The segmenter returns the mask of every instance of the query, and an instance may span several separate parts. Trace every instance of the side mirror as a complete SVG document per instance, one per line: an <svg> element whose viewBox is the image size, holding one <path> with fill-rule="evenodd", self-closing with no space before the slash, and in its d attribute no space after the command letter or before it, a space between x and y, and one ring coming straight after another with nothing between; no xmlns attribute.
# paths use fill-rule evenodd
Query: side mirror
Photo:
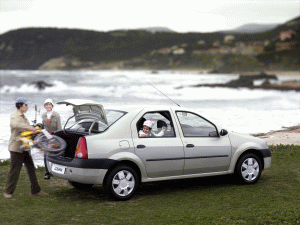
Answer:
<svg viewBox="0 0 300 225"><path fill-rule="evenodd" d="M223 128L220 132L220 136L224 136L228 134L228 131L224 129Z"/></svg>

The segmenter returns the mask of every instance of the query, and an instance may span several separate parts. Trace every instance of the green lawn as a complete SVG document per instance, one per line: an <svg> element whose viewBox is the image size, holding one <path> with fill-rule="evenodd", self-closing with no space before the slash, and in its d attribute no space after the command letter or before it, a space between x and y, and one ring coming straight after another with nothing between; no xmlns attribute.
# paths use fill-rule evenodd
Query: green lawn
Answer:
<svg viewBox="0 0 300 225"><path fill-rule="evenodd" d="M17 187L12 199L6 199L0 194L0 224L125 224L250 224L300 224L300 146L270 146L272 152L272 164L270 169L264 171L259 181L254 185L239 185L232 176L221 176L206 178L189 179L155 183L142 184L135 196L131 200L124 202L115 202L107 197L100 186L95 186L89 191L80 191L71 187L66 181L56 178L49 180L43 180L44 168L37 169L37 173L42 190L51 195L44 197L34 197L30 195L30 183L24 167ZM2 162L0 166L0 191L3 192L9 169L9 162Z"/></svg>

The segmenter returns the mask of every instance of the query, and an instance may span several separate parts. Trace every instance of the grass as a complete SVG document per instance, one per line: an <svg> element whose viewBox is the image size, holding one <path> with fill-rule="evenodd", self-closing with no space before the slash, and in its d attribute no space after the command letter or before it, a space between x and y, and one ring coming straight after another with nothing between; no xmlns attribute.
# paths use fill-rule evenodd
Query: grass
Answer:
<svg viewBox="0 0 300 225"><path fill-rule="evenodd" d="M270 146L272 153L272 164L270 169L264 171L259 181L253 185L239 185L232 176L222 176L142 184L135 196L131 200L124 202L115 202L107 197L100 186L95 186L89 191L80 191L73 188L64 180L53 178L49 180L43 180L44 168L37 168L37 174L42 190L51 195L44 197L35 197L30 195L30 183L24 167L17 187L12 199L6 199L0 194L0 224L136 224L300 224L300 146L286 145ZM0 191L3 192L9 169L9 161L0 163Z"/></svg>

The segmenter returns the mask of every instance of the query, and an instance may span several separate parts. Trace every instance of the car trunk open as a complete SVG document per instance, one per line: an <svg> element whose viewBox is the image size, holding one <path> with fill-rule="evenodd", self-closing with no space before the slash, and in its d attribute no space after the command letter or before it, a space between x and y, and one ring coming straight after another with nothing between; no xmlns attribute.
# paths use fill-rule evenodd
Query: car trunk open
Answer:
<svg viewBox="0 0 300 225"><path fill-rule="evenodd" d="M76 148L79 138L85 136L81 133L77 132L73 132L69 131L65 133L63 130L61 130L54 133L55 135L60 137L64 139L67 145L67 146L63 155L64 157L73 158L74 158L76 150Z"/></svg>
<svg viewBox="0 0 300 225"><path fill-rule="evenodd" d="M73 111L74 115L69 118L75 117L75 122L79 122L82 120L87 118L96 121L100 121L104 124L107 124L107 120L105 112L103 106L100 104L92 101L84 100L73 99L69 99L56 103L61 104L70 105L73 107ZM86 130L82 131L74 130L66 128L66 126L69 120L68 120L65 125L63 129L58 131L54 132L55 135L60 137L64 139L67 144L64 154L61 156L69 158L74 158L78 141L80 137L92 134Z"/></svg>

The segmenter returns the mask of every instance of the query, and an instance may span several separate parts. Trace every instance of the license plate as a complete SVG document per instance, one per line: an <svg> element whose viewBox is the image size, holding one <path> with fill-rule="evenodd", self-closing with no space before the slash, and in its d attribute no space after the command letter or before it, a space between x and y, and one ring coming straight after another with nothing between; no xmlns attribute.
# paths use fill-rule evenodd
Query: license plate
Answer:
<svg viewBox="0 0 300 225"><path fill-rule="evenodd" d="M66 169L66 167L64 166L53 164L52 167L52 171L60 174L64 174Z"/></svg>

